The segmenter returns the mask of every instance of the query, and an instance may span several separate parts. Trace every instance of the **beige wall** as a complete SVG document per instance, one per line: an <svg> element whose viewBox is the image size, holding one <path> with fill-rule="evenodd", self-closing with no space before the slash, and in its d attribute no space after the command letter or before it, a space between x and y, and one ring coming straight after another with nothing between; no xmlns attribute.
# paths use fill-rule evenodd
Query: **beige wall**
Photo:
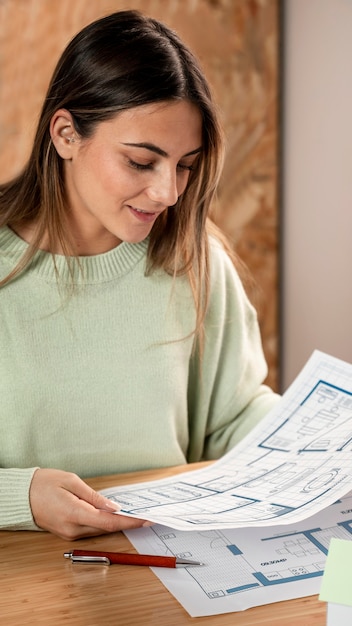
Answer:
<svg viewBox="0 0 352 626"><path fill-rule="evenodd" d="M232 240L234 246L253 274L257 287L249 292L258 310L266 356L270 367L268 383L277 387L278 350L277 287L278 274L277 207L277 143L278 17L277 0L105 0L0 0L0 180L5 180L17 172L27 157L39 109L51 72L62 49L79 29L94 19L112 11L127 8L135 8L161 19L177 30L198 55L212 85L220 107L227 138L227 160L221 187L217 220Z"/></svg>
<svg viewBox="0 0 352 626"><path fill-rule="evenodd" d="M352 75L351 70L352 48L352 0L286 0L284 32L284 141L283 217L284 224L283 253L283 343L282 360L284 389L290 384L315 348L328 353L352 363L352 284L351 280L352 252L351 240L352 232Z"/></svg>

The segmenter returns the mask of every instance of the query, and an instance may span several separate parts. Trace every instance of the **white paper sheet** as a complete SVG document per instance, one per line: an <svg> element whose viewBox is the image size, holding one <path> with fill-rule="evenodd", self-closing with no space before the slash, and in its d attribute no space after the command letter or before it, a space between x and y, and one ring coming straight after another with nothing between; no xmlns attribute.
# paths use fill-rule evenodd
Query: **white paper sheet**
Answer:
<svg viewBox="0 0 352 626"><path fill-rule="evenodd" d="M348 492L352 485L352 365L316 350L299 375L278 404L244 440L218 461L206 468L177 475L171 478L104 490L104 494L121 505L123 514L149 520L177 530L203 530L269 526L295 523L315 514Z"/></svg>
<svg viewBox="0 0 352 626"><path fill-rule="evenodd" d="M319 593L330 539L334 537L352 540L352 492L342 499L308 519L297 524L262 528L195 531L180 531L160 525L124 532L139 553L177 556L204 562L204 566L182 569L152 568L152 570L192 617L212 615L240 611L251 607Z"/></svg>

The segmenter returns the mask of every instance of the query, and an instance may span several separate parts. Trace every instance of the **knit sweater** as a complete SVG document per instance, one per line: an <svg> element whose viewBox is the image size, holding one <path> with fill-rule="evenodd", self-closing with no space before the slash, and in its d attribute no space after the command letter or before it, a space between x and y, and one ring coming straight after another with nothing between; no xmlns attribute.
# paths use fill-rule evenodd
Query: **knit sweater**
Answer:
<svg viewBox="0 0 352 626"><path fill-rule="evenodd" d="M205 341L202 365L194 348L195 309L187 277L172 278L160 269L147 276L145 272L147 240L134 244L123 243L105 254L80 258L80 267L73 266L73 283L65 257L56 256L56 269L51 254L40 251L27 269L0 290L0 529L35 529L29 502L29 487L36 467L64 469L85 477L175 465L220 457L247 433L276 402L277 396L262 383L267 373L255 311L249 302L231 261L218 243L211 242L211 287L209 307L205 323ZM7 275L28 245L5 226L0 231L0 279Z"/></svg>

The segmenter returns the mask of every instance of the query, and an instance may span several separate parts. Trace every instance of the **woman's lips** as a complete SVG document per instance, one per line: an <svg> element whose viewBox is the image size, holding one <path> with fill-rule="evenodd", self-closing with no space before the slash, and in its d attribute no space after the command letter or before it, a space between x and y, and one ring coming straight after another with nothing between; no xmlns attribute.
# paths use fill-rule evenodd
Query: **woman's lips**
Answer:
<svg viewBox="0 0 352 626"><path fill-rule="evenodd" d="M161 212L149 212L139 209L137 209L129 205L129 209L134 216L140 221L148 223L153 222L159 214Z"/></svg>

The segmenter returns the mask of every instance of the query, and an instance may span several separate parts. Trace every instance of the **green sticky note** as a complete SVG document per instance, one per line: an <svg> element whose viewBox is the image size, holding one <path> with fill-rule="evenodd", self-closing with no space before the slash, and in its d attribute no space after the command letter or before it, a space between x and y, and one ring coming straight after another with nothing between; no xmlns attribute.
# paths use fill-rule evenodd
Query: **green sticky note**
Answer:
<svg viewBox="0 0 352 626"><path fill-rule="evenodd" d="M319 599L325 601L337 604L352 606L352 539L351 541L332 538L330 542L320 593Z"/></svg>

